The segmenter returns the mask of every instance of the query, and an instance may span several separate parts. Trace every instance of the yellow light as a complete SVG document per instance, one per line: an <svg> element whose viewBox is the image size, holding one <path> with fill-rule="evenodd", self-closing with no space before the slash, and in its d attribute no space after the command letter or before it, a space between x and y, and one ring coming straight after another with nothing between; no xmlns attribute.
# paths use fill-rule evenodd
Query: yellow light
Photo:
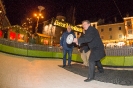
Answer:
<svg viewBox="0 0 133 88"><path fill-rule="evenodd" d="M37 14L34 14L34 16L37 16Z"/></svg>
<svg viewBox="0 0 133 88"><path fill-rule="evenodd" d="M36 14L38 13L36 13L33 15L39 19L40 18L44 18L41 13Z"/></svg>
<svg viewBox="0 0 133 88"><path fill-rule="evenodd" d="M39 15L40 16L42 16L41 12Z"/></svg>

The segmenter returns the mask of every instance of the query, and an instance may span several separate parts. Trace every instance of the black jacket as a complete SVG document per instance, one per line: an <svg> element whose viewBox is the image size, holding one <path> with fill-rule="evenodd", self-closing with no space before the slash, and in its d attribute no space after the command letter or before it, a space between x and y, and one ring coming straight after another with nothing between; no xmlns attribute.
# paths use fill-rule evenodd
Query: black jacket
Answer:
<svg viewBox="0 0 133 88"><path fill-rule="evenodd" d="M95 27L89 26L87 30L85 31L85 35L82 37L78 39L78 44L80 45L84 43L87 43L91 51L91 53L89 59L91 61L97 61L101 59L105 56L104 46L101 39L97 29L93 28Z"/></svg>
<svg viewBox="0 0 133 88"><path fill-rule="evenodd" d="M79 47L81 54L83 51L83 49L85 53L89 51L90 49L88 45L88 43L82 43ZM80 37L80 38L84 37L84 35L83 33Z"/></svg>

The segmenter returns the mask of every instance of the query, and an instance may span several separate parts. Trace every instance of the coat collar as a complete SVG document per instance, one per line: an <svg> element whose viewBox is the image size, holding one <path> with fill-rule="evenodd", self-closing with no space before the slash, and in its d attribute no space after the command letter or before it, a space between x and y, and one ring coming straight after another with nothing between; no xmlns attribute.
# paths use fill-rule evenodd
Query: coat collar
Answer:
<svg viewBox="0 0 133 88"><path fill-rule="evenodd" d="M67 34L70 34L74 32L72 31L70 32L66 31Z"/></svg>

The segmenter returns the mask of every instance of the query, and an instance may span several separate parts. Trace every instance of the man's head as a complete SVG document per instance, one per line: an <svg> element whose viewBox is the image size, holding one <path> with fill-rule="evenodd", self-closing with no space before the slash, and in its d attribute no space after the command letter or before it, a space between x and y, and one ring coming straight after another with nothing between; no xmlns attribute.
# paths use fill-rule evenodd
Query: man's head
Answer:
<svg viewBox="0 0 133 88"><path fill-rule="evenodd" d="M34 38L34 34L32 34L31 37Z"/></svg>
<svg viewBox="0 0 133 88"><path fill-rule="evenodd" d="M67 27L67 31L70 32L71 32L71 26L69 24Z"/></svg>
<svg viewBox="0 0 133 88"><path fill-rule="evenodd" d="M82 26L84 30L87 30L90 25L90 22L88 20L84 20L83 22L82 20Z"/></svg>

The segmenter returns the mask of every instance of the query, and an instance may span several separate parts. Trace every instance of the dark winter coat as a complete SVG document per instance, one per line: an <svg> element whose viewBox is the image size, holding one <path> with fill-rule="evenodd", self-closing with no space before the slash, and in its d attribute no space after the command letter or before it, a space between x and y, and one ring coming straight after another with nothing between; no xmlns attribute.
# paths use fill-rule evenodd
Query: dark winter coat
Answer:
<svg viewBox="0 0 133 88"><path fill-rule="evenodd" d="M88 45L88 43L82 43L78 48L80 49L80 53L83 53L83 49L85 53L89 51L90 49ZM81 34L80 38L84 37L84 34Z"/></svg>
<svg viewBox="0 0 133 88"><path fill-rule="evenodd" d="M101 39L97 29L91 26L89 26L87 30L86 29L84 37L78 39L78 44L81 45L83 43L88 43L89 49L90 47L91 53L89 59L91 61L97 61L101 59L107 55L105 55L104 46Z"/></svg>

